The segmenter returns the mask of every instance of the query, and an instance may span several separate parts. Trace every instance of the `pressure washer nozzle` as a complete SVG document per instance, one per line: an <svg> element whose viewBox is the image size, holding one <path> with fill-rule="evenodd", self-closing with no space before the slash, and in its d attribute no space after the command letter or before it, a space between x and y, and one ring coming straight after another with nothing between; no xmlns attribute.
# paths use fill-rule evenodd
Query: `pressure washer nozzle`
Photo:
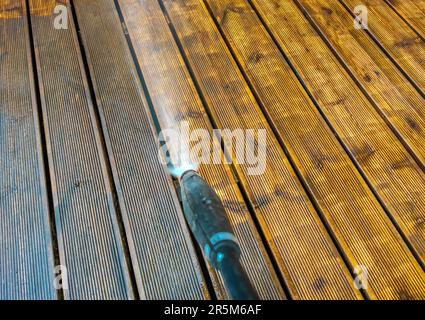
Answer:
<svg viewBox="0 0 425 320"><path fill-rule="evenodd" d="M258 296L240 262L241 251L222 203L218 195L206 181L194 170L187 170L180 177L181 194L184 212L188 223L198 243L201 247L206 257L216 269L220 271L229 292L233 299L258 299Z"/></svg>
<svg viewBox="0 0 425 320"><path fill-rule="evenodd" d="M181 193L184 210L188 223L195 237L202 248L207 259L217 268L221 256L220 254L223 250L227 252L231 251L238 256L240 255L240 248L224 209L222 202L216 193L202 177L196 172L192 170L185 172L182 176L180 181L181 187Z"/></svg>

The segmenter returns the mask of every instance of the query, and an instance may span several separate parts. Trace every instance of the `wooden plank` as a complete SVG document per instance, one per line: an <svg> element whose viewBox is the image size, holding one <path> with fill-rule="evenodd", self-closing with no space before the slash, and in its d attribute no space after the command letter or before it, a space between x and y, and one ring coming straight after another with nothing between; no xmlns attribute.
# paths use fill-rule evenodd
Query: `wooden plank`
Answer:
<svg viewBox="0 0 425 320"><path fill-rule="evenodd" d="M421 0L385 0L387 4L395 10L411 27L414 30L423 38L425 37L425 1Z"/></svg>
<svg viewBox="0 0 425 320"><path fill-rule="evenodd" d="M57 299L56 290L53 285L54 277L54 263L44 167L41 144L39 117L35 93L30 44L25 6L25 1L15 0L0 2L0 235L0 300L32 299Z"/></svg>
<svg viewBox="0 0 425 320"><path fill-rule="evenodd" d="M30 2L31 18L42 107L53 196L60 259L60 263L67 268L69 288L63 292L66 299L126 299L134 297L125 256L108 175L93 107L80 55L76 32L70 13L69 1ZM67 6L69 29L56 30L54 26L55 15L51 9L60 4ZM39 10L42 4L46 10Z"/></svg>
<svg viewBox="0 0 425 320"><path fill-rule="evenodd" d="M287 14L278 18L288 21L288 25L280 24L281 30L285 32L285 37L277 38L279 44L297 71L311 95L317 102L321 111L364 174L379 198L388 210L398 227L409 241L423 263L425 251L422 213L425 209L424 173L379 116L373 106L359 90L354 82L323 42L316 36L306 20L300 19L289 20ZM245 21L244 28L250 30L245 33L258 35L252 43L264 43L264 49L259 53L268 57L259 62L249 60L249 46L238 46L238 42L242 42L243 36L237 33L240 23L234 26L230 23L223 26L229 35L229 41L233 40L233 45L257 90L261 90L258 94L266 106L273 106L277 100L269 93L274 88L276 97L281 97L278 101L289 100L278 85L287 81L276 81L285 77L280 69L287 71L288 67L270 38L261 27L249 7L240 5L253 16L252 23ZM285 4L286 10L290 10L294 17L302 17L294 5L290 6ZM269 79L274 86L263 79ZM273 61L269 65L267 60ZM277 110L275 116L279 117Z"/></svg>
<svg viewBox="0 0 425 320"><path fill-rule="evenodd" d="M270 39L246 2L233 0L209 0L212 10L222 26L233 31L229 37L244 70L262 102L266 113L278 135L297 167L344 253L353 269L361 262L374 276L369 283L368 293L370 297L385 297L384 291L397 292L407 287L413 298L425 293L418 286L422 278L420 268L382 208L335 137ZM177 1L163 0L202 92L214 108L214 113L221 125L232 129L243 126L256 129L269 127L256 119L262 119L262 113L252 98L236 65L226 52L226 46L215 29L206 9L196 0ZM403 272L408 278L404 284L393 285L393 271L400 272L400 265L406 266ZM275 174L283 171L277 164L277 159L272 163L268 163L268 168ZM265 173L260 183L266 184L271 178ZM277 147L277 142L267 147L271 154ZM400 297L395 294L386 298Z"/></svg>
<svg viewBox="0 0 425 320"><path fill-rule="evenodd" d="M402 76L400 72L370 38L361 30L355 30L352 16L347 12L337 0L328 1L316 0L296 0L303 12L308 16L310 21L320 32L341 60L342 64L346 67L364 91L375 104L378 110L416 158L424 169L425 159L425 149L422 147L425 143L425 100L406 79Z"/></svg>
<svg viewBox="0 0 425 320"><path fill-rule="evenodd" d="M91 74L110 161L124 223L137 283L141 298L146 299L204 299L209 297L200 269L173 183L167 172L167 168L158 161L158 145L148 107L122 28L120 20L113 1L95 0L74 0L75 8Z"/></svg>
<svg viewBox="0 0 425 320"><path fill-rule="evenodd" d="M178 129L182 121L187 121L191 129L202 128L212 133L212 129L192 82L170 33L166 22L156 0L140 1L130 1L126 0L119 3L134 50L147 87L152 104L162 129L173 128ZM242 263L245 267L251 280L263 299L277 299L285 297L275 275L270 265L270 261L234 178L229 166L221 164L205 164L200 166L200 173L217 192L224 204L226 210L242 249ZM218 298L228 298L228 293L222 290L223 286L222 279L210 270L218 293Z"/></svg>
<svg viewBox="0 0 425 320"><path fill-rule="evenodd" d="M285 156L272 133L268 128L266 171L261 175L248 175L248 164L235 163L235 167L247 193L276 260L292 296L297 299L304 298L354 298L359 297L352 288L352 281L317 214L309 201ZM195 88L159 6L157 0L135 1L119 1L142 71L155 108L163 128L170 126L179 118L191 122L191 128L201 128L211 131L211 127ZM214 118L220 128L236 129L235 123L221 123L224 118L235 119L235 114L221 109L219 118L216 114L219 110L218 103L228 107L233 105L237 110L241 119L237 124L242 129L267 128L265 119L258 112L254 118L248 109L259 110L252 97L241 83L240 78L227 74L231 79L219 78L214 70L223 68L223 73L229 70L229 60L222 59L223 48L213 48L209 43L211 31L196 29L201 32L191 32L184 38L196 48L199 58L197 63L199 67L200 56L204 57L205 68L199 84L202 89L207 82L209 87L215 89L213 94L204 95L210 111L214 113ZM202 173L216 186L218 180L222 186L231 182L221 174L223 167L218 165L204 165ZM186 33L194 25L206 26L202 18L195 18L199 13L190 10L192 2L186 1L184 5L177 1L175 6L187 6L184 16L191 25L185 27ZM210 57L205 56L202 45L213 50ZM167 1L167 6L174 5ZM194 73L199 76L200 70ZM234 95L229 95L235 89Z"/></svg>
<svg viewBox="0 0 425 320"><path fill-rule="evenodd" d="M425 41L413 31L409 27L388 5L381 0L367 0L363 1L355 0L340 0L351 13L357 5L362 4L366 6L368 11L368 28L366 32L386 51L403 72L422 88L425 88Z"/></svg>

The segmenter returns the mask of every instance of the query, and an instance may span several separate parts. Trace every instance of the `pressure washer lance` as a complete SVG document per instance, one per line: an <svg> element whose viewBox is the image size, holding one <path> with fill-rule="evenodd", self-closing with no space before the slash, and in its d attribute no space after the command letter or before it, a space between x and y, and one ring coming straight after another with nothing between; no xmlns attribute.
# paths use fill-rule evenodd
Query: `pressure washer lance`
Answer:
<svg viewBox="0 0 425 320"><path fill-rule="evenodd" d="M240 262L241 251L237 240L234 234L223 205L219 197L211 187L195 170L191 169L181 174L179 178L181 189L181 196L185 215L189 225L198 243L203 249L204 254L211 263L215 269L219 270L224 281L226 287L232 299L239 300L258 300L259 298L246 273Z"/></svg>

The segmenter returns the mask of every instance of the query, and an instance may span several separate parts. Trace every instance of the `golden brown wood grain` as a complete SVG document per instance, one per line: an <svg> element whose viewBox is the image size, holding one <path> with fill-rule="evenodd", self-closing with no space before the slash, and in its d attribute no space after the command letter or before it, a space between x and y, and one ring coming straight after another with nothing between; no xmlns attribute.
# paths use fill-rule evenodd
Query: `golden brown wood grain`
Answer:
<svg viewBox="0 0 425 320"><path fill-rule="evenodd" d="M423 261L424 249L422 215L424 209L423 194L424 176L423 171L412 159L395 136L380 118L370 103L359 90L344 69L308 23L293 4L288 3L286 7L286 14L280 11L278 19L288 22L272 29L282 35L278 38L278 42L294 65L314 98L318 101L322 110L359 164L377 192L407 236L415 246ZM291 20L289 14L300 19Z"/></svg>
<svg viewBox="0 0 425 320"><path fill-rule="evenodd" d="M275 139L270 133L267 145L268 149L267 170L263 176L247 176L247 165L237 165L238 174L248 192L258 218L291 293L294 298L355 298L349 275L310 202L281 150L276 147ZM202 128L210 131L211 127L207 118L203 116L205 112L189 74L181 57L156 0L136 1L120 1L128 31L131 38L155 108L163 128L172 125L176 120L183 119L190 122L192 128ZM264 118L257 113L256 118L250 117L250 108L257 108L252 99L246 92L244 87L228 85L219 81L226 81L222 73L219 79L210 64L216 63L216 68L228 68L220 59L212 61L210 57L204 61L208 69L204 69L203 80L216 90L217 97L207 96L208 107L214 97L215 108L218 97L222 104L238 108L242 128L259 127L264 126ZM219 165L201 166L201 171L213 185L226 185L229 180L220 173L223 169ZM207 32L190 35L187 39L193 42L197 49L202 51L203 46L210 46ZM236 88L242 96L233 102L235 96L227 94ZM230 119L237 119L233 111L229 110L224 116ZM216 50L211 55L219 57L224 53ZM185 17L190 20L195 19L193 13ZM198 34L206 41L199 42Z"/></svg>
<svg viewBox="0 0 425 320"><path fill-rule="evenodd" d="M213 115L214 121L219 127L234 130L241 128L259 130L267 130L268 141L267 145L268 155L266 172L260 176L248 176L245 166L241 164L241 174L246 179L246 183L250 186L254 198L260 196L262 190L257 189L255 185L262 185L271 184L275 181L280 181L281 177L275 177L277 171L285 179L284 168L283 164L287 161L280 149L278 141L274 139L274 135L250 91L226 49L224 42L220 38L218 31L213 28L214 24L206 10L199 1L166 1L162 1L176 30L186 56L194 73L195 79L199 85ZM339 297L338 295L332 296L330 289L334 287L324 285L321 289L317 288L318 294L324 297ZM347 292L347 285L339 294L350 296ZM284 205L279 199L269 200L279 205ZM270 211L264 215L268 221L272 216Z"/></svg>
<svg viewBox="0 0 425 320"><path fill-rule="evenodd" d="M341 58L343 62L376 105L377 109L392 128L403 140L407 146L417 158L419 163L423 166L425 162L425 148L425 138L425 100L392 63L363 30L355 30L352 17L337 0L328 1L316 0L295 0L311 19L311 23L316 24L332 47ZM278 2L286 6L286 0Z"/></svg>
<svg viewBox="0 0 425 320"><path fill-rule="evenodd" d="M4 1L0 1L0 19L9 19L23 17L24 15L24 10L22 4L22 0L2 0Z"/></svg>
<svg viewBox="0 0 425 320"><path fill-rule="evenodd" d="M158 157L158 146L149 113L154 112L162 129L173 128L187 120L192 130L217 128L266 130L266 172L250 176L248 163L202 164L199 171L220 195L242 248L242 262L262 299L286 299L281 279L293 299L425 299L425 175L424 24L425 0L362 0L368 8L370 32L355 29L350 9L361 2L351 0L0 0L0 229L7 230L2 236L0 255L10 268L0 268L1 298L58 298L52 284L54 253L69 270L70 290L65 291L65 298L87 298L198 299L209 298L172 181ZM69 29L54 30L54 8L58 5L68 6ZM368 286L362 293L354 287L353 277L359 264L368 268ZM219 274L206 264L216 295L221 299L229 297ZM31 9L30 25L27 20L27 2ZM226 144L225 152L236 152ZM48 217L52 206L54 222Z"/></svg>
<svg viewBox="0 0 425 320"><path fill-rule="evenodd" d="M31 9L31 14L34 16L49 16L54 14L54 10L56 6L61 5L67 5L67 0L60 0L62 1L56 0L29 0L29 2Z"/></svg>
<svg viewBox="0 0 425 320"><path fill-rule="evenodd" d="M0 300L36 299L53 300L58 298L57 290L53 287L55 267L48 198L48 189L45 172L39 110L37 104L35 82L31 54L29 26L26 16L26 3L22 0L0 2L0 231Z"/></svg>
<svg viewBox="0 0 425 320"><path fill-rule="evenodd" d="M425 0L385 0L388 4L390 6L403 18L410 24L413 29L417 32L424 38L425 36Z"/></svg>
<svg viewBox="0 0 425 320"><path fill-rule="evenodd" d="M368 10L368 29L373 37L385 48L394 60L411 79L419 85L422 89L425 88L425 41L417 34L382 0L339 0L345 5L348 10L352 11L357 5L362 4L366 6Z"/></svg>
<svg viewBox="0 0 425 320"><path fill-rule="evenodd" d="M406 282L413 295L420 296L425 293L419 289L418 284L423 276L412 256L388 218L334 136L312 102L307 96L302 87L250 6L243 0L206 0L242 67L282 140L286 143L291 154L318 203L341 246L350 258L352 265L356 261L363 261L374 275L375 284L371 282L369 290L378 297L385 298L397 297L405 285L394 285L392 270L398 270L400 265L408 261L409 266L403 272L411 278ZM300 73L304 73L307 68L311 77L323 80L320 87L331 99L329 104L325 99L325 111L352 153L363 147L373 151L371 164L364 163L372 177L375 184L392 179L397 172L381 174L373 171L373 164L380 162L383 167L389 166L398 159L389 157L384 149L395 144L394 150L409 158L409 164L415 167L411 171L417 182L424 184L424 177L417 173L418 168L370 104L358 113L351 113L352 106L367 104L367 100L359 94L355 84L344 79L344 69L338 70L338 64L332 65L332 58L323 69L315 71L315 49L311 55L303 48L298 48L306 65L296 64L301 68ZM419 250L423 241L423 234L413 228L405 228L406 233L414 240L416 236ZM416 217L420 215L421 206L414 216L407 209L403 211L407 221L414 224ZM419 188L413 183L407 197L414 200L421 196L415 193ZM296 43L302 46L306 43L294 33L287 43ZM373 131L357 124L369 117L370 125L376 127ZM331 77L334 72L343 77L337 79L340 84L335 87L336 81ZM286 16L279 25L292 24ZM386 197L390 204L394 203L391 197ZM396 191L399 186L395 185L391 189ZM357 151L357 160L362 160ZM223 72L227 74L233 73L229 70ZM202 25L198 20L197 28ZM322 71L329 69L329 74ZM389 140L383 143L382 138ZM189 21L181 17L181 21ZM251 119L256 116L252 112ZM384 134L378 135L381 130ZM372 143L366 144L369 139Z"/></svg>

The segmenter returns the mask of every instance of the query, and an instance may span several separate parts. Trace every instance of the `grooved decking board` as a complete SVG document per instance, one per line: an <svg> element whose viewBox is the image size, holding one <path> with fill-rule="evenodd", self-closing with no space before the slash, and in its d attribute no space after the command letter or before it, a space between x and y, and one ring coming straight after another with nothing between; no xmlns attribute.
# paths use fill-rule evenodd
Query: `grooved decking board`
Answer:
<svg viewBox="0 0 425 320"><path fill-rule="evenodd" d="M144 299L203 299L208 297L204 282L194 250L175 191L173 183L167 174L166 169L158 160L159 146L156 141L147 105L122 28L114 2L109 0L74 0L78 20L85 46L93 80L106 141L126 231L140 295Z"/></svg>
<svg viewBox="0 0 425 320"><path fill-rule="evenodd" d="M357 5L361 3L367 7L368 11L368 29L373 37L380 43L407 75L411 77L421 88L425 87L425 41L413 31L409 27L383 0L341 0L346 6L348 10L353 10Z"/></svg>
<svg viewBox="0 0 425 320"><path fill-rule="evenodd" d="M312 95L318 102L326 116L358 162L380 197L393 215L400 227L424 261L424 227L423 223L424 201L424 174L422 168L418 167L398 142L396 138L384 125L366 99L357 89L351 78L343 69L327 47L315 33L313 29L291 1L280 1L285 10L278 10L274 16L263 14L275 35L276 39L295 67ZM256 5L261 12L268 12L265 4L259 0ZM286 21L276 25L276 21Z"/></svg>
<svg viewBox="0 0 425 320"><path fill-rule="evenodd" d="M379 144L381 140L391 142L390 146L397 147L394 151L388 150L387 155L394 159L390 165L384 166L373 162L371 157L377 151L369 145L369 138L362 141L354 151L362 160L363 168L366 168L365 164L369 162L370 168L377 172L381 170L381 175L388 171L398 172L403 178L390 177L385 180L375 182L375 186L380 193L386 194L387 199L399 200L401 204L405 204L405 212L411 212L423 190L418 194L416 190L412 189L411 195L407 197L394 196L394 190L401 190L406 194L406 182L412 188L420 188L423 184L423 168L416 166L403 151L395 140L382 126L371 108L370 104L363 99L361 94L335 58L315 32L308 22L291 2L284 2L285 10L292 14L285 14L282 9L274 15L267 14L267 7L258 1L257 5L276 38L276 40L290 58L315 99L323 106L327 106L332 116L333 105L339 106L350 105L347 111L349 115L360 108L362 112L356 112L356 117L361 117L362 120L352 121L349 117L346 121L347 125L355 126L346 133L347 138L354 142L351 131L357 131L356 127L369 131L371 139L375 130L374 144ZM416 226L421 235L422 218L421 209L422 204L418 206L417 213L412 215L411 227ZM393 191L388 189L388 183L392 183L395 187ZM277 20L283 20L289 23L276 25ZM417 177L411 181L412 174ZM346 125L340 125L342 130ZM424 135L420 131L420 138ZM369 177L374 176L368 172ZM336 122L333 127L338 127ZM395 208L397 212L401 209Z"/></svg>
<svg viewBox="0 0 425 320"><path fill-rule="evenodd" d="M0 300L17 299L56 299L56 291L53 285L54 277L54 265L48 206L47 201L45 176L41 148L37 106L35 97L27 19L25 13L25 1L15 0L0 3L0 296Z"/></svg>
<svg viewBox="0 0 425 320"><path fill-rule="evenodd" d="M250 190L253 202L258 204L257 209L264 218L266 226L270 229L272 237L276 237L276 243L280 250L285 246L293 250L290 254L294 256L299 256L302 262L301 254L292 246L291 240L280 241L277 236L283 232L280 219L293 223L291 219L310 224L312 220L297 215L294 211L291 216L280 216L280 209L285 207L285 198L274 190L279 189L284 192L289 189L284 184L293 174L289 164L272 132L237 68L231 59L217 30L213 28L213 22L204 6L198 0L164 0L163 2L190 65L213 114L214 119L220 128L228 128L234 130L241 128L257 130L267 130L267 158L266 169L263 174L250 176L247 172L247 166L239 163L239 171ZM354 299L362 297L352 286L352 280L348 273L338 272L333 280L325 275L318 281L318 274L313 272L309 275L304 275L304 285L294 276L293 280L296 284L298 293L294 296L304 298ZM298 232L301 239L306 237L307 228L299 227ZM335 265L336 270L340 269Z"/></svg>
<svg viewBox="0 0 425 320"><path fill-rule="evenodd" d="M421 273L417 264L383 210L349 158L302 88L294 74L289 69L268 37L269 55L267 49L261 50L265 34L263 29L251 29L249 22L260 25L246 1L214 1L216 15L224 26L230 26L236 17L240 19L233 28L240 35L238 43L239 51L245 58L241 65L250 77L280 138L284 143L325 217L353 268L360 263L368 266L369 272L375 274L369 283L370 297L378 296L385 297L384 291L396 292L402 289L402 285L394 286L392 280L394 270L401 271L407 279L403 287L409 288L409 293L414 297L420 296L421 292L417 282L421 280ZM178 1L163 0L197 78L203 91L213 106L215 113L224 127L234 128L241 127L258 129L267 127L257 120L262 118L261 112L253 101L235 65L228 57L224 44L215 30L206 10L200 3L194 0ZM272 179L265 173L262 177L247 178L249 185L256 180L265 184ZM277 161L268 164L267 169L274 173L284 171L277 165ZM274 140L269 147L270 153L278 146ZM400 265L406 265L405 270L398 270ZM307 127L301 130L304 123L308 123ZM370 233L374 234L374 239L370 239ZM274 49L275 57L270 50ZM394 294L386 298L398 296Z"/></svg>
<svg viewBox="0 0 425 320"><path fill-rule="evenodd" d="M291 294L295 298L356 298L355 291L351 288L352 280L331 241L290 166L282 151L276 147L277 143L269 129L267 145L267 165L265 175L251 176L247 174L248 165L240 164L235 166L248 192L258 218L267 238ZM120 1L127 26L156 109L163 123L169 125L166 118L177 119L184 119L191 122L193 128L204 128L211 132L208 120L202 118L203 108L183 62L179 56L179 52L156 0L146 1ZM240 85L240 79L236 78L231 79L221 78L223 88L219 88L212 64L217 63L215 67L228 69L228 65L222 61L221 52L216 50L211 54L218 59L213 61L204 55L206 68L202 70L201 88L206 84L215 90L216 97L206 96L209 105L214 107L214 115L218 112L217 98L221 101L222 105L237 108L241 119L239 123L242 129L251 128L265 128L264 118L258 112L255 119L250 116L249 108L258 109L245 87ZM195 32L185 37L202 53L202 42ZM202 167L209 171L205 176L216 176L220 174L222 166L213 165ZM203 30L200 34L205 46L210 46L208 30ZM215 115L214 120L222 120L226 117L234 119L236 115L222 111L220 119ZM230 131L235 129L235 124L228 122ZM193 13L184 16L189 20L194 19ZM222 184L230 184L229 179L222 180ZM234 95L226 94L227 89L229 93L236 89ZM185 2L189 9L191 2ZM195 21L203 24L200 19ZM194 73L199 76L199 70Z"/></svg>
<svg viewBox="0 0 425 320"><path fill-rule="evenodd" d="M162 129L176 128L180 125L180 121L187 121L191 129L200 128L205 129L211 133L212 129L208 121L204 110L182 61L160 8L156 0L140 1L127 0L119 2L138 62L144 77L149 94ZM242 248L242 262L246 269L250 278L257 289L261 298L268 299L284 298L282 290L271 267L263 245L230 171L228 166L216 164L205 164L200 167L201 174L217 192L224 204L226 210ZM223 281L212 273L213 281L221 285L217 287L219 298L225 298L229 296L221 289Z"/></svg>
<svg viewBox="0 0 425 320"><path fill-rule="evenodd" d="M318 0L293 0L300 4L300 8L311 18L310 22L318 26L326 39L342 60L345 65L375 103L378 109L389 124L401 137L424 168L425 158L425 134L425 100L400 72L397 68L364 31L354 29L353 18L337 0L326 1ZM286 0L278 2L285 5Z"/></svg>
<svg viewBox="0 0 425 320"><path fill-rule="evenodd" d="M68 7L69 23L67 30L56 30L53 25L53 9L56 4L69 5L68 1L31 1L31 17L45 129L58 239L60 261L68 270L69 289L64 291L65 299L122 299L133 298L126 261L106 169L105 161L100 145L99 130L94 119L94 110L83 69L74 26Z"/></svg>
<svg viewBox="0 0 425 320"><path fill-rule="evenodd" d="M424 38L425 36L425 1L421 0L385 0L394 10L410 24L410 26Z"/></svg>
<svg viewBox="0 0 425 320"><path fill-rule="evenodd" d="M210 8L247 76L275 126L282 135L283 141L287 141L302 173L335 229L350 257L367 265L376 274L370 287L378 298L396 297L404 284L393 284L393 271L406 261L408 266L404 270L411 291L415 293L415 282L422 277L415 262L385 214L376 204L367 188L349 166L350 160L342 155L343 151L325 128L314 106L305 96L279 50L248 3L241 0L206 0ZM394 213L409 238L423 254L423 233L421 219L423 210L424 176L416 164L365 98L358 91L355 84L342 68L338 71L338 63L324 58L325 54L319 50L306 50L306 48L317 48L316 43L303 41L292 29L282 46L289 54L299 72L306 82L307 87L320 104L323 111L336 131ZM408 164L402 173L395 169L398 163L407 159ZM281 18L300 30L304 29L294 24L286 16ZM320 68L317 62L318 56L325 68ZM376 234L376 239L371 242L370 233ZM301 131L306 122L309 127ZM392 294L385 293L385 286ZM350 198L355 193L355 202ZM356 107L360 112L352 113ZM387 248L385 244L395 243ZM291 44L297 44L296 50ZM368 128L362 123L369 123Z"/></svg>

